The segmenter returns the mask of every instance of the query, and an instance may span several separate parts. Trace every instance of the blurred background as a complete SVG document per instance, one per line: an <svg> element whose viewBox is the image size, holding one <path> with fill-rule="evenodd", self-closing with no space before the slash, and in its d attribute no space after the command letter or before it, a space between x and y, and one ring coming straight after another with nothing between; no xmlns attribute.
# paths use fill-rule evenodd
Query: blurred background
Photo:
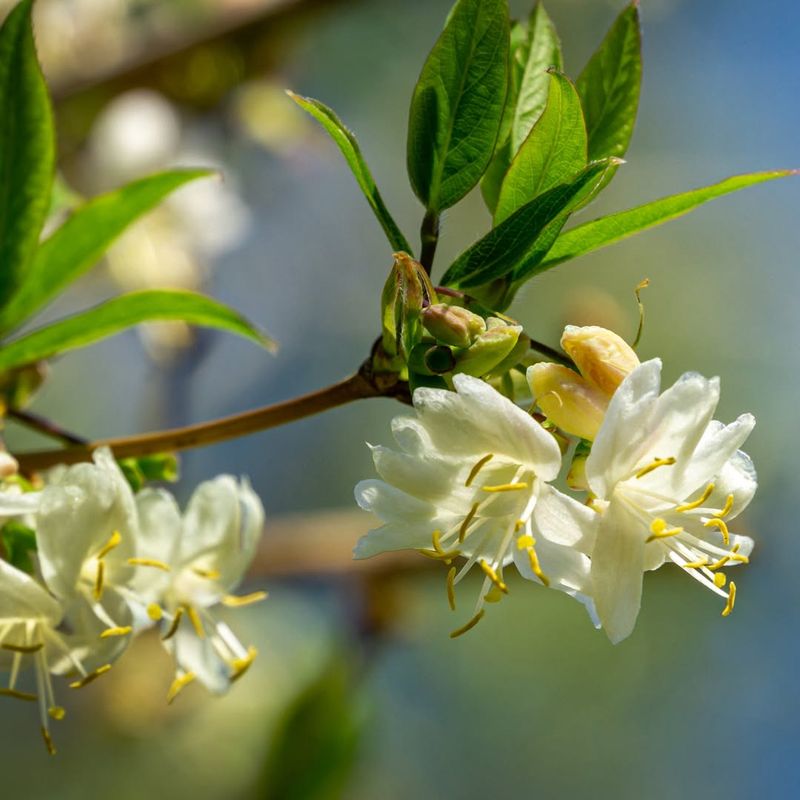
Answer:
<svg viewBox="0 0 800 800"><path fill-rule="evenodd" d="M472 632L454 642L441 572L400 557L350 565L349 550L370 521L353 509L352 485L373 472L365 441L389 443L388 420L402 408L388 400L364 402L283 428L185 454L178 493L184 500L194 484L224 471L250 476L270 515L265 545L250 583L270 590L268 603L231 613L231 624L262 654L251 671L221 700L192 685L167 709L169 665L156 640L144 637L107 677L79 696L64 697L70 717L55 730L60 757L48 759L29 708L5 702L0 729L2 797L65 798L321 799L538 797L547 798L775 798L796 796L800 785L800 598L796 460L800 439L796 415L800 378L799 183L788 179L725 198L683 219L547 273L528 285L511 310L534 337L556 344L564 322L605 324L630 337L637 326L633 286L650 277L642 356L662 355L668 382L689 369L722 376L721 420L750 409L760 421L747 446L760 472L761 491L739 526L759 541L752 566L736 575L739 593L735 614L720 620L720 603L671 567L647 576L640 624L629 640L613 648L568 597L512 582L510 596ZM217 165L222 176L184 189L119 241L105 263L48 312L53 316L83 308L126 288L166 285L202 289L242 310L282 342L276 357L234 338L165 325L118 337L58 361L33 409L92 439L194 422L291 397L342 378L360 364L378 331L378 295L390 265L390 251L337 150L282 92L287 87L325 101L356 132L389 208L414 242L422 213L405 180L405 128L412 85L449 9L442 0L38 0L38 43L57 105L63 183L56 210L147 172L176 164ZM793 0L756 5L745 0L643 0L645 79L639 122L625 167L586 218L750 170L799 166L800 6ZM562 35L568 73L575 77L623 4L620 0L549 0L547 6ZM437 261L441 267L488 228L488 216L475 193L447 216ZM6 435L13 450L47 443L12 427ZM530 9L513 0L517 16Z"/></svg>

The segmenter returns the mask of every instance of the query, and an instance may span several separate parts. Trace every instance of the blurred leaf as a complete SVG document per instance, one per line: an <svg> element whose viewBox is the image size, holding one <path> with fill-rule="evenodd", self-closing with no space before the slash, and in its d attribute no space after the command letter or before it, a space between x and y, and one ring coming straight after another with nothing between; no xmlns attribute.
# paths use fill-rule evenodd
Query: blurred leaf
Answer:
<svg viewBox="0 0 800 800"><path fill-rule="evenodd" d="M18 521L13 520L5 523L0 530L0 541L5 559L8 563L26 573L34 574L34 566L31 554L37 552L37 545L35 531Z"/></svg>
<svg viewBox="0 0 800 800"><path fill-rule="evenodd" d="M411 247L392 217L384 203L354 135L344 124L334 111L319 101L288 92L289 97L310 114L324 127L341 151L357 182L384 231L394 251L412 252Z"/></svg>
<svg viewBox="0 0 800 800"><path fill-rule="evenodd" d="M243 336L269 348L274 346L273 342L236 311L208 297L191 292L176 290L146 290L117 297L93 308L34 331L3 346L0 350L0 369L8 369L44 359L66 351L85 346L137 324L159 320L182 321L192 324L221 329Z"/></svg>
<svg viewBox="0 0 800 800"><path fill-rule="evenodd" d="M38 248L22 283L0 314L0 331L6 332L18 326L58 294L68 285L95 265L115 239L132 223L159 203L171 192L191 181L214 174L207 170L198 169L163 172L131 183L117 190L90 200L80 208Z"/></svg>
<svg viewBox="0 0 800 800"><path fill-rule="evenodd" d="M355 764L363 728L362 716L352 683L351 670L341 658L333 658L324 667L319 676L303 690L286 711L272 742L266 765L264 787L253 795L266 800L333 800L344 796L347 781Z"/></svg>
<svg viewBox="0 0 800 800"><path fill-rule="evenodd" d="M571 81L561 73L553 72L550 76L550 87L545 109L516 154L503 180L494 217L494 225L499 224L517 210L548 189L567 181L587 165L587 136L580 99Z"/></svg>
<svg viewBox="0 0 800 800"><path fill-rule="evenodd" d="M681 216L709 201L735 191L763 182L798 174L796 169L748 174L731 177L713 185L670 196L624 211L594 220L562 233L558 238L537 272L541 272L563 262L614 243L638 232Z"/></svg>
<svg viewBox="0 0 800 800"><path fill-rule="evenodd" d="M458 0L447 21L445 28L428 57L414 91L410 110L407 153L408 172L414 191L428 210L438 212L455 204L474 187L488 166L496 144L507 92L509 26L507 0Z"/></svg>
<svg viewBox="0 0 800 800"><path fill-rule="evenodd" d="M147 482L162 482L175 483L179 478L179 464L177 456L171 453L153 455L122 459L118 460L118 464L126 479L134 492L140 491Z"/></svg>
<svg viewBox="0 0 800 800"><path fill-rule="evenodd" d="M464 287L479 286L513 273L524 271L527 261L535 251L537 241L548 225L580 197L582 192L593 185L602 175L609 165L603 162L589 165L570 182L553 187L522 207L459 256L449 268L442 279L444 285Z"/></svg>
<svg viewBox="0 0 800 800"><path fill-rule="evenodd" d="M25 408L32 400L44 382L47 376L46 363L33 363L19 368L6 371L0 371L0 401L6 408L19 409Z"/></svg>
<svg viewBox="0 0 800 800"><path fill-rule="evenodd" d="M502 144L498 145L492 161L481 182L482 195L490 211L494 214L503 179L515 155L544 110L547 98L549 83L548 68L563 69L563 58L557 32L542 3L538 1L527 23L514 23L511 30L511 45L508 95L499 140Z"/></svg>
<svg viewBox="0 0 800 800"><path fill-rule="evenodd" d="M612 156L622 158L628 147L636 120L642 77L641 35L638 0L634 0L617 18L598 49L593 55L577 80L576 87L582 100L588 135L588 159L595 160ZM610 170L599 190L613 178L614 170Z"/></svg>
<svg viewBox="0 0 800 800"><path fill-rule="evenodd" d="M50 204L55 159L53 122L49 96L37 59L31 21L32 0L25 0L11 11L0 29L0 172L0 304L2 308L22 280L38 241Z"/></svg>

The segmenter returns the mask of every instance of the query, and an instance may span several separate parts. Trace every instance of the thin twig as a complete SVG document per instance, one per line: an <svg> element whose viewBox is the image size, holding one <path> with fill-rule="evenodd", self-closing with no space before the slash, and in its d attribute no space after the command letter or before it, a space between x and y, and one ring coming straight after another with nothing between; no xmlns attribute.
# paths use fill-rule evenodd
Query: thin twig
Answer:
<svg viewBox="0 0 800 800"><path fill-rule="evenodd" d="M18 423L28 428L36 431L51 438L59 440L69 445L84 445L88 443L88 440L64 429L52 421L42 416L30 412L12 408L6 411L6 415Z"/></svg>

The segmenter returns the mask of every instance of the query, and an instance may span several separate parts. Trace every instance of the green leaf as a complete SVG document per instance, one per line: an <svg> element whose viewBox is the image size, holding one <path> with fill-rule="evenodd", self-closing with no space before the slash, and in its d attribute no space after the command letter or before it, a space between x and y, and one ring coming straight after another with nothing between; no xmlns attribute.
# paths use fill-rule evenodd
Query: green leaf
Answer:
<svg viewBox="0 0 800 800"><path fill-rule="evenodd" d="M23 278L25 270L35 250L50 204L55 158L54 132L49 95L37 60L31 21L32 0L24 0L11 11L0 29L0 169L0 308L4 305Z"/></svg>
<svg viewBox="0 0 800 800"><path fill-rule="evenodd" d="M39 247L21 285L5 308L0 311L0 333L12 330L45 305L67 286L94 266L115 239L133 222L154 207L173 191L191 181L214 174L206 169L165 171L134 182L107 194L94 198L83 205Z"/></svg>
<svg viewBox="0 0 800 800"><path fill-rule="evenodd" d="M13 566L28 574L34 574L34 566L31 554L37 552L37 544L34 530L18 521L13 520L5 523L0 530L0 542L5 560Z"/></svg>
<svg viewBox="0 0 800 800"><path fill-rule="evenodd" d="M566 182L587 165L587 136L580 99L571 81L561 73L553 72L550 76L550 87L545 110L524 141L509 168L503 181L494 217L494 224L498 225L515 211L548 189Z"/></svg>
<svg viewBox="0 0 800 800"><path fill-rule="evenodd" d="M617 18L598 49L591 58L577 80L576 85L583 104L589 143L588 158L594 160L610 156L621 157L625 154L632 135L637 113L642 76L641 35L638 5L638 0L634 0Z"/></svg>
<svg viewBox="0 0 800 800"><path fill-rule="evenodd" d="M460 255L447 271L442 280L443 285L464 287L479 286L504 276L523 271L531 255L536 252L537 241L549 224L565 211L599 180L608 168L608 163L601 162L589 165L570 182L551 188L518 210Z"/></svg>
<svg viewBox="0 0 800 800"><path fill-rule="evenodd" d="M132 490L137 494L149 482L164 482L175 483L179 478L179 463L176 455L172 453L166 453L147 456L134 457L118 460L118 464Z"/></svg>
<svg viewBox="0 0 800 800"><path fill-rule="evenodd" d="M448 19L444 30L427 59L413 94L410 112L407 151L408 170L413 190L427 209L437 213L455 204L474 187L489 164L496 144L506 98L509 42L509 20L506 0L458 0Z"/></svg>
<svg viewBox="0 0 800 800"><path fill-rule="evenodd" d="M321 124L339 148L394 250L412 253L411 247L392 217L384 203L354 135L344 124L331 108L314 99L303 97L289 91L288 96L310 114Z"/></svg>
<svg viewBox="0 0 800 800"><path fill-rule="evenodd" d="M498 146L492 161L481 182L481 191L489 210L494 213L503 179L515 155L544 110L550 81L548 74L549 69L563 70L563 59L560 42L555 27L541 2L537 3L527 23L514 23L511 30L511 45L508 95L499 140L502 144Z"/></svg>
<svg viewBox="0 0 800 800"><path fill-rule="evenodd" d="M566 261L622 240L642 230L653 227L686 214L702 204L732 192L757 184L779 178L800 174L798 170L785 170L733 176L713 185L670 196L624 211L594 220L574 228L560 235L537 272L541 272Z"/></svg>
<svg viewBox="0 0 800 800"><path fill-rule="evenodd" d="M161 320L182 321L192 324L225 330L250 339L268 348L274 347L274 343L247 320L235 311L213 299L191 292L176 290L146 290L117 297L82 313L64 319L34 331L5 345L0 350L0 369L8 369L48 358L60 353L85 346L139 323Z"/></svg>

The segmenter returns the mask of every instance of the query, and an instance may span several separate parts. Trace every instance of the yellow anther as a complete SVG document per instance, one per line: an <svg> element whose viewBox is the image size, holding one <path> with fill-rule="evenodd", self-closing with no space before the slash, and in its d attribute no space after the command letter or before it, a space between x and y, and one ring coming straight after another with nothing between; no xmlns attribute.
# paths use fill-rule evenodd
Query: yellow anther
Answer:
<svg viewBox="0 0 800 800"><path fill-rule="evenodd" d="M665 466L674 465L677 460L673 457L666 458L656 458L650 463L636 472L635 476L638 480L660 467Z"/></svg>
<svg viewBox="0 0 800 800"><path fill-rule="evenodd" d="M480 459L472 468L465 482L465 487L470 487L472 483L484 465L490 461L493 457L493 454L488 454Z"/></svg>
<svg viewBox="0 0 800 800"><path fill-rule="evenodd" d="M507 586L495 570L484 559L480 559L478 563L480 567L485 574L499 590L505 594L507 594L508 590Z"/></svg>
<svg viewBox="0 0 800 800"><path fill-rule="evenodd" d="M0 696L3 696L30 702L34 702L39 698L36 694L24 692L9 688L0 688Z"/></svg>
<svg viewBox="0 0 800 800"><path fill-rule="evenodd" d="M122 541L122 537L118 530L113 532L113 533L107 542L98 552L96 556L97 560L102 560L111 551L117 547Z"/></svg>
<svg viewBox="0 0 800 800"><path fill-rule="evenodd" d="M497 493L522 490L527 489L529 485L525 482L517 482L515 483L511 483L488 486L481 487L482 491L490 493Z"/></svg>
<svg viewBox="0 0 800 800"><path fill-rule="evenodd" d="M195 673L191 672L188 672L175 678L168 691L167 696L167 703L171 704L184 688L194 681L196 677Z"/></svg>
<svg viewBox="0 0 800 800"><path fill-rule="evenodd" d="M441 553L431 550L421 548L416 551L426 557L434 560L443 562L447 565L451 564L454 557L460 555L460 551L456 550L446 551Z"/></svg>
<svg viewBox="0 0 800 800"><path fill-rule="evenodd" d="M443 548L441 544L441 531L437 529L433 531L432 536L432 541L433 549L440 555L446 552Z"/></svg>
<svg viewBox="0 0 800 800"><path fill-rule="evenodd" d="M717 528L721 534L725 545L730 545L730 537L728 527L722 518L714 517L704 523L704 527L710 528L713 527Z"/></svg>
<svg viewBox="0 0 800 800"><path fill-rule="evenodd" d="M56 755L57 751L48 730L42 725L41 730L42 736L49 755L54 756Z"/></svg>
<svg viewBox="0 0 800 800"><path fill-rule="evenodd" d="M69 684L70 688L77 689L83 688L93 682L111 669L112 665L110 664L106 664L93 671L79 680Z"/></svg>
<svg viewBox="0 0 800 800"><path fill-rule="evenodd" d="M133 630L131 626L117 626L105 630L100 634L100 638L102 639L129 635Z"/></svg>
<svg viewBox="0 0 800 800"><path fill-rule="evenodd" d="M184 613L183 607L179 607L176 611L172 622L166 634L162 637L162 641L168 640L174 636L178 629Z"/></svg>
<svg viewBox="0 0 800 800"><path fill-rule="evenodd" d="M731 613L734 607L736 595L736 585L732 580L728 585L728 599L725 607L722 612L722 616L726 617Z"/></svg>
<svg viewBox="0 0 800 800"><path fill-rule="evenodd" d="M483 608L464 625L450 633L450 638L457 638L475 627L485 614L485 610Z"/></svg>
<svg viewBox="0 0 800 800"><path fill-rule="evenodd" d="M464 519L459 529L459 534L458 538L459 544L463 542L466 536L468 528L475 516L481 504L477 502L472 505L470 510Z"/></svg>
<svg viewBox="0 0 800 800"><path fill-rule="evenodd" d="M93 592L94 599L99 602L102 597L104 588L104 582L105 566L103 561L97 561L97 568Z"/></svg>
<svg viewBox="0 0 800 800"><path fill-rule="evenodd" d="M7 643L0 644L0 649L23 654L29 654L37 652L44 647L44 643L39 643L31 645L19 645Z"/></svg>
<svg viewBox="0 0 800 800"><path fill-rule="evenodd" d="M721 558L717 561L708 565L708 570L715 571L720 569L732 560L730 555L726 555Z"/></svg>
<svg viewBox="0 0 800 800"><path fill-rule="evenodd" d="M733 561L740 563L747 564L749 563L749 557L739 554L740 544L738 543L733 546L733 547L729 553L729 558Z"/></svg>
<svg viewBox="0 0 800 800"><path fill-rule="evenodd" d="M709 562L707 557L703 556L701 559L691 562L687 562L681 566L686 569L698 569L707 566Z"/></svg>
<svg viewBox="0 0 800 800"><path fill-rule="evenodd" d="M127 563L132 566L137 566L150 567L162 570L163 571L170 572L171 570L170 566L164 562L155 559L136 557L127 559Z"/></svg>
<svg viewBox="0 0 800 800"><path fill-rule="evenodd" d="M54 720L59 721L63 719L66 715L66 711L63 707L57 706L51 706L47 711L48 715Z"/></svg>
<svg viewBox="0 0 800 800"><path fill-rule="evenodd" d="M684 528L680 527L669 528L665 520L661 518L655 518L651 524L650 528L651 534L645 541L646 543L678 535L683 532Z"/></svg>
<svg viewBox="0 0 800 800"><path fill-rule="evenodd" d="M163 616L163 610L157 603L152 603L147 606L147 614L150 619L156 622L160 621Z"/></svg>
<svg viewBox="0 0 800 800"><path fill-rule="evenodd" d="M456 608L455 603L455 598L454 581L457 571L456 567L454 566L449 569L446 582L448 602L451 610L455 611Z"/></svg>
<svg viewBox="0 0 800 800"><path fill-rule="evenodd" d="M251 645L248 649L247 655L241 658L232 660L230 664L232 670L232 674L230 678L232 682L237 680L245 674L256 658L258 654L257 649Z"/></svg>
<svg viewBox="0 0 800 800"><path fill-rule="evenodd" d="M549 579L542 570L536 553L533 544L527 548L531 569L536 576L540 579L545 587L549 587L550 583Z"/></svg>
<svg viewBox="0 0 800 800"><path fill-rule="evenodd" d="M717 588L723 588L727 581L726 575L722 572L718 572L714 574L714 580L713 578L714 583Z"/></svg>
<svg viewBox="0 0 800 800"><path fill-rule="evenodd" d="M514 528L514 532L517 533L523 528L524 528L526 524L524 520L519 519L515 523Z"/></svg>
<svg viewBox="0 0 800 800"><path fill-rule="evenodd" d="M227 607L236 608L251 605L265 600L268 596L267 591L257 591L247 595L239 596L231 595L227 595L222 598L221 603Z"/></svg>
<svg viewBox="0 0 800 800"><path fill-rule="evenodd" d="M714 483L709 483L701 496L694 501L677 506L675 510L678 512L683 512L695 509L703 505L708 499L716 487Z"/></svg>
<svg viewBox="0 0 800 800"><path fill-rule="evenodd" d="M211 569L193 568L192 571L198 576L205 579L214 581L219 579L221 577L221 573L215 569Z"/></svg>
<svg viewBox="0 0 800 800"><path fill-rule="evenodd" d="M496 585L492 585L488 592L483 597L484 601L490 603L497 603L503 598L504 594Z"/></svg>
<svg viewBox="0 0 800 800"><path fill-rule="evenodd" d="M721 517L725 517L731 512L734 502L734 494L728 494L725 504L721 510L717 512L715 512L715 516Z"/></svg>
<svg viewBox="0 0 800 800"><path fill-rule="evenodd" d="M196 609L192 605L187 605L185 608L192 625L198 638L203 639L205 638L205 633L200 616Z"/></svg>
<svg viewBox="0 0 800 800"><path fill-rule="evenodd" d="M519 550L524 550L535 545L535 539L530 535L526 534L518 537L516 541L516 545Z"/></svg>

